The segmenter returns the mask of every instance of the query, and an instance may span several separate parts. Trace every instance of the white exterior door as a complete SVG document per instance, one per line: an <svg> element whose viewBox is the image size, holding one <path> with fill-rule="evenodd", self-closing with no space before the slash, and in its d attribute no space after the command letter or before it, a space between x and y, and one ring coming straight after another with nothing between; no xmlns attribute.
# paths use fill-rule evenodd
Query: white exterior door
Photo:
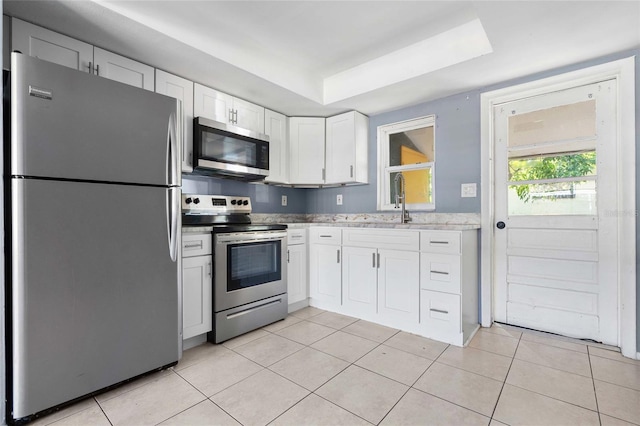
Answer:
<svg viewBox="0 0 640 426"><path fill-rule="evenodd" d="M591 339L618 346L618 276L616 246L617 213L616 184L616 82L612 80L528 98L494 107L495 143L495 285L494 320L574 337Z"/></svg>

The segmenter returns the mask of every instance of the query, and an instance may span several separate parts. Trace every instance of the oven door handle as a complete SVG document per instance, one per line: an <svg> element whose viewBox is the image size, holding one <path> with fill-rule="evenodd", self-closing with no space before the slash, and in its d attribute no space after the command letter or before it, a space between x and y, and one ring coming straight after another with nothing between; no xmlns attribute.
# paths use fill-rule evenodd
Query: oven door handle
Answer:
<svg viewBox="0 0 640 426"><path fill-rule="evenodd" d="M245 233L221 234L215 234L216 243L219 244L240 243L263 242L282 240L286 239L286 232L258 233L247 232Z"/></svg>

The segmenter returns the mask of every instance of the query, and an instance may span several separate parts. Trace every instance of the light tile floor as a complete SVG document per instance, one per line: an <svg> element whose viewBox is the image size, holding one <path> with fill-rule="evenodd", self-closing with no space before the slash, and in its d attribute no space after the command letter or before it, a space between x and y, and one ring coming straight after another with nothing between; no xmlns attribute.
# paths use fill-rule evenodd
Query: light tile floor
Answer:
<svg viewBox="0 0 640 426"><path fill-rule="evenodd" d="M563 425L588 424L616 425L640 424L640 362L624 358L619 353L601 345L589 345L581 341L496 324L488 329L481 329L466 348L460 348L363 321L314 308L303 308L284 320L218 345L204 344L185 352L182 360L174 368L159 372L82 402L38 420L32 424L81 425L267 425L425 425L500 424Z"/></svg>

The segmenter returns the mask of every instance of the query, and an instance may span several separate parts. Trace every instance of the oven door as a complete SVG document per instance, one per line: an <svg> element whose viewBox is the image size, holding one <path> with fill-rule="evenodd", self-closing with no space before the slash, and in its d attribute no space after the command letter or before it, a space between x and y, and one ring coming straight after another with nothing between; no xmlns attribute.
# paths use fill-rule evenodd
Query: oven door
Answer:
<svg viewBox="0 0 640 426"><path fill-rule="evenodd" d="M286 293L287 289L286 250L286 232L280 231L214 233L215 246L214 251L215 276L214 281L214 312L218 312L233 308L277 295Z"/></svg>

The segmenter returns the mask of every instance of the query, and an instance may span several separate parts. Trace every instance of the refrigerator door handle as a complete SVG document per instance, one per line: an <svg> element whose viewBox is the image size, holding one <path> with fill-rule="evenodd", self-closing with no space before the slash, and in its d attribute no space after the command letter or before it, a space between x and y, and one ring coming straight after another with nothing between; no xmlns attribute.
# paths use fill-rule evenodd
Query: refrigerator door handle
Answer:
<svg viewBox="0 0 640 426"><path fill-rule="evenodd" d="M169 253L172 261L177 261L178 254L179 234L180 204L181 191L180 188L173 187L168 188L167 199L167 219L168 237Z"/></svg>
<svg viewBox="0 0 640 426"><path fill-rule="evenodd" d="M177 122L176 113L179 109L180 105L178 103L176 110L170 114L169 119L167 137L167 171L168 185L173 186L177 186L181 185L179 172L181 169L181 160L180 156L181 142L181 135L177 128Z"/></svg>

